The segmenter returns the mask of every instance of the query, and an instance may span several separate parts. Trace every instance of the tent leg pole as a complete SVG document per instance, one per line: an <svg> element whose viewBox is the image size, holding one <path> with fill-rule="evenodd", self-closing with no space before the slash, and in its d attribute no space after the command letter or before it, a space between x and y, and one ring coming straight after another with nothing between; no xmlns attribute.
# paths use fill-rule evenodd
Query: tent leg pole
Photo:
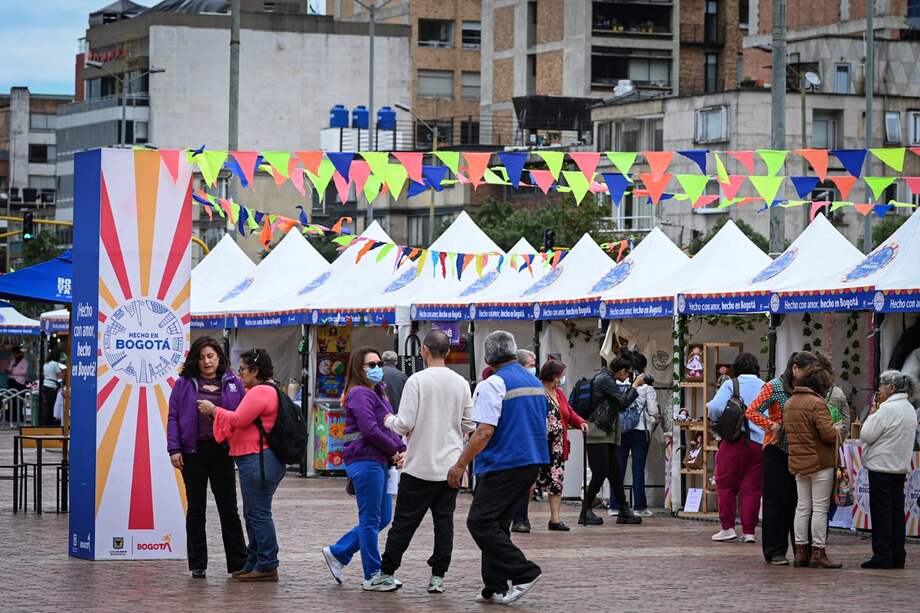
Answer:
<svg viewBox="0 0 920 613"><path fill-rule="evenodd" d="M477 375L475 345L475 322L470 319L468 329L467 348L469 367L469 378L471 385L475 384L478 378Z"/></svg>
<svg viewBox="0 0 920 613"><path fill-rule="evenodd" d="M301 377L301 411L307 423L308 431L313 428L310 421L309 398L308 390L310 381L309 370L309 343L310 325L302 325L301 358L301 364L302 368ZM301 461L300 470L300 476L304 478L308 476L309 468L309 460L312 456L312 448L308 445L308 449ZM310 438L308 433L308 443Z"/></svg>
<svg viewBox="0 0 920 613"><path fill-rule="evenodd" d="M540 339L543 328L543 320L536 320L534 323L534 344L535 364L538 373L541 366L541 344Z"/></svg>
<svg viewBox="0 0 920 613"><path fill-rule="evenodd" d="M881 327L887 315L882 312L872 314L872 323L873 327L872 331L873 343L873 374L872 387L873 391L878 391L881 371L881 349L880 345L881 335Z"/></svg>
<svg viewBox="0 0 920 613"><path fill-rule="evenodd" d="M777 340L777 328L782 323L783 315L779 314L769 314L768 341L768 380L775 378L777 369L777 358L776 354Z"/></svg>

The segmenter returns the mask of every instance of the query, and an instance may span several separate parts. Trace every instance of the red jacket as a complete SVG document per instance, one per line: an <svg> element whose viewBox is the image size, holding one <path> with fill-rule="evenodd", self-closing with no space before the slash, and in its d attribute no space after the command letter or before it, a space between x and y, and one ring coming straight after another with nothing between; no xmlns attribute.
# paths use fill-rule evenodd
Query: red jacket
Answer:
<svg viewBox="0 0 920 613"><path fill-rule="evenodd" d="M587 422L576 413L569 405L567 398L562 389L557 387L556 389L557 401L559 405L563 426L566 431L564 437L563 461L567 460L569 456L570 448L567 432L568 428L579 428Z"/></svg>

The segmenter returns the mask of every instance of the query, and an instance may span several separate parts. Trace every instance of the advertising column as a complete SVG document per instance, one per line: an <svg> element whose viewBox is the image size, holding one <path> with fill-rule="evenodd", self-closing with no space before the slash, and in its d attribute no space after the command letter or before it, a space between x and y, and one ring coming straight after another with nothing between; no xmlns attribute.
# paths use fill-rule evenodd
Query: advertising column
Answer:
<svg viewBox="0 0 920 613"><path fill-rule="evenodd" d="M78 153L75 158L75 220L73 274L71 515L68 547L70 555L87 559L123 559L184 558L186 549L184 522L185 494L180 473L172 468L167 451L168 398L189 344L190 250L191 240L191 168L179 151L107 149Z"/></svg>

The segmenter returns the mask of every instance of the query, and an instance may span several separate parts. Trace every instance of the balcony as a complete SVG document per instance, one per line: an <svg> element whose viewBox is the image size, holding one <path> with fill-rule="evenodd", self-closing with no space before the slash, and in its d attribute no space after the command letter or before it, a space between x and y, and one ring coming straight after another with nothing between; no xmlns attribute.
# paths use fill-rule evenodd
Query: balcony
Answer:
<svg viewBox="0 0 920 613"><path fill-rule="evenodd" d="M592 32L594 36L638 36L647 37L670 38L673 32L672 23L673 6L669 0L662 2L635 0L630 0L625 2L595 2L593 7L592 26Z"/></svg>
<svg viewBox="0 0 920 613"><path fill-rule="evenodd" d="M710 25L696 24L680 24L680 43L683 45L693 45L715 47L725 45L725 26L721 24Z"/></svg>
<svg viewBox="0 0 920 613"><path fill-rule="evenodd" d="M64 105L58 107L58 114L64 116L104 109L122 106L122 95L111 95L105 97L86 100ZM137 94L128 94L124 96L124 104L129 107L145 107L149 106L150 96L144 92Z"/></svg>

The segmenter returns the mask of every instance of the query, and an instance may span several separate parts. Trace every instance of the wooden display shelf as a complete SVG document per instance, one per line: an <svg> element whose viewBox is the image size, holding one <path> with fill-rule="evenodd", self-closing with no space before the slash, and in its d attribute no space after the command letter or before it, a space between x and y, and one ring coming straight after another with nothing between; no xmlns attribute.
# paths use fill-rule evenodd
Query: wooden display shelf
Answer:
<svg viewBox="0 0 920 613"><path fill-rule="evenodd" d="M703 431L705 428L705 424L702 422L681 422L679 427L686 430L697 431Z"/></svg>
<svg viewBox="0 0 920 613"><path fill-rule="evenodd" d="M705 381L682 381L679 383L679 387L684 388L705 388Z"/></svg>
<svg viewBox="0 0 920 613"><path fill-rule="evenodd" d="M682 474L693 475L705 475L705 471L703 468L695 469L682 468L681 471Z"/></svg>

